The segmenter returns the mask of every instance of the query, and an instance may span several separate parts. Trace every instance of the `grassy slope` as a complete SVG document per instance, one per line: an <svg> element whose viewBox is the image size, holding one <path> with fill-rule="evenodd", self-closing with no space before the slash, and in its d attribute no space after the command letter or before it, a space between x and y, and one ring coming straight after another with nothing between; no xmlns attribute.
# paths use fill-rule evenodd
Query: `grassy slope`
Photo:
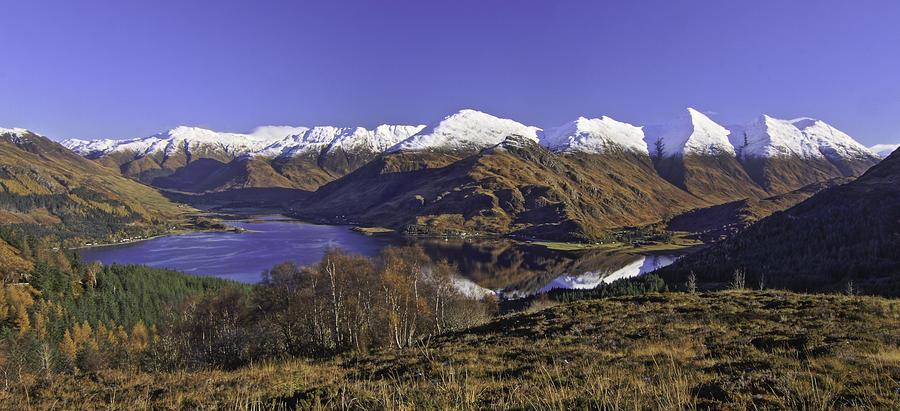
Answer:
<svg viewBox="0 0 900 411"><path fill-rule="evenodd" d="M665 215L709 204L671 185L656 174L648 158L622 152L612 152L602 155L575 154L557 155L533 143L519 142L497 150L485 150L479 153L442 153L422 152L400 153L383 156L348 175L319 189L297 207L302 217L357 221L396 229L411 224L432 228L507 234L512 233L556 240L591 239L612 227L640 225L661 221Z"/></svg>
<svg viewBox="0 0 900 411"><path fill-rule="evenodd" d="M755 184L736 158L724 154L715 156L702 155L690 155L683 157L665 158L656 162L655 166L660 175L668 181L678 187L713 204L717 204L747 198L759 198L765 196L765 191Z"/></svg>
<svg viewBox="0 0 900 411"><path fill-rule="evenodd" d="M507 316L468 331L441 336L407 351L375 353L355 358L315 362L298 360L256 365L236 371L207 371L153 374L110 371L91 376L60 376L28 381L28 396L20 389L0 397L5 407L150 407L253 408L261 405L278 406L385 409L462 408L538 408L542 409L593 408L778 408L823 409L858 406L884 409L900 407L898 388L900 377L900 301L879 298L797 294L778 291L735 291L699 294L658 294L568 303L533 313Z"/></svg>
<svg viewBox="0 0 900 411"><path fill-rule="evenodd" d="M126 204L132 209L147 217L170 218L184 212L154 189L121 176L117 170L108 168L80 156L44 137L27 133L24 144L14 144L11 140L0 138L0 163L10 176L5 178L8 191L20 194L48 194L66 189L64 187L84 187Z"/></svg>

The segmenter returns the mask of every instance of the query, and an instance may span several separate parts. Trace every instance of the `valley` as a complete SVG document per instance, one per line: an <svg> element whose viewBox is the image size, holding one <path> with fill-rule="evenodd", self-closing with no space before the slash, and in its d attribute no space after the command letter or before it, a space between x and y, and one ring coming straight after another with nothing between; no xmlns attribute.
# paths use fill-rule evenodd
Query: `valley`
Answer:
<svg viewBox="0 0 900 411"><path fill-rule="evenodd" d="M203 407L225 401L235 408L334 408L340 403L390 408L429 403L440 408L623 407L652 402L661 408L885 406L897 402L888 388L896 371L895 299L900 293L898 153L883 159L828 124L811 119L779 120L765 115L747 125L724 127L692 108L666 125L638 127L609 118L583 119L547 130L465 109L426 126L334 127L263 127L245 135L182 127L146 139L56 142L23 129L0 132L2 204L0 232L0 373L9 388L0 390L0 403L26 407L77 402L61 388L82 375L78 390L107 396L96 404L142 404L148 407ZM233 389L201 394L191 383L200 377ZM876 335L863 338L863 323Z"/></svg>
<svg viewBox="0 0 900 411"><path fill-rule="evenodd" d="M900 52L900 2L776 1L304 1L94 1L6 1L0 13L0 410L705 410L900 410Z"/></svg>
<svg viewBox="0 0 900 411"><path fill-rule="evenodd" d="M504 298L516 298L555 288L593 288L602 281L608 283L620 278L627 278L646 273L674 261L675 254L649 255L650 248L634 248L621 243L608 243L605 247L571 244L555 244L517 241L503 238L483 238L477 239L408 237L383 231L374 235L359 234L349 226L312 225L274 214L247 219L227 220L228 225L241 231L215 231L184 233L120 244L86 247L79 250L80 258L87 262L98 261L103 264L140 264L160 268L177 270L191 275L210 276L250 284L258 283L261 279L260 274L277 262L290 261L305 266L318 262L328 249L339 249L373 258L385 247L418 246L433 260L445 260L453 264L457 271L457 285L461 290L480 289ZM655 252L680 253L678 246Z"/></svg>

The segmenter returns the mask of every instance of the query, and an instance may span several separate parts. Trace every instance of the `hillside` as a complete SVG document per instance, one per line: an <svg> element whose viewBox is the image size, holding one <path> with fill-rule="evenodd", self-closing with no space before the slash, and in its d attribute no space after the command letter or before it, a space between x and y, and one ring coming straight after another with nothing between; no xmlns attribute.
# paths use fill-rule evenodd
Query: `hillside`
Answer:
<svg viewBox="0 0 900 411"><path fill-rule="evenodd" d="M895 152L854 181L824 190L786 211L769 216L736 235L707 249L690 255L660 272L670 284L683 284L690 272L694 272L700 282L709 287L720 287L731 281L734 271L739 269L745 271L747 285L754 286L761 282L768 286L783 287L799 290L839 290L850 286L862 292L892 296L900 296L900 217L900 150Z"/></svg>
<svg viewBox="0 0 900 411"><path fill-rule="evenodd" d="M803 201L822 190L852 181L846 178L837 178L812 184L790 192L761 199L746 199L693 210L677 216L667 222L666 230L683 231L697 233L707 242L718 240L747 227L753 223L776 212L785 210Z"/></svg>
<svg viewBox="0 0 900 411"><path fill-rule="evenodd" d="M383 156L339 180L324 186L294 207L300 217L324 219L328 221L353 221L365 224L402 228L411 225L417 230L432 231L450 230L500 233L556 239L598 239L604 235L603 230L610 227L639 225L659 221L666 214L706 204L657 177L647 156L614 149L603 154L573 153L556 154L526 138L510 136L501 143L471 155L464 152L422 151L401 151Z"/></svg>
<svg viewBox="0 0 900 411"><path fill-rule="evenodd" d="M715 204L747 198L757 198L765 196L765 192L753 182L736 158L735 149L729 141L730 131L713 121L704 114L689 107L681 116L665 125L647 128L645 139L652 152L656 169L661 176L674 185L698 197Z"/></svg>
<svg viewBox="0 0 900 411"><path fill-rule="evenodd" d="M900 365L897 346L900 336L896 323L900 308L896 301L879 298L794 294L786 291L685 294L655 294L568 303L533 313L506 316L466 331L442 335L401 351L382 351L331 360L288 360L256 364L238 370L159 373L103 371L90 375L59 375L23 381L24 387L4 392L0 400L10 408L40 407L79 408L256 408L441 409L577 409L581 408L732 409L762 408L813 409L851 408L896 409L900 404L896 391Z"/></svg>
<svg viewBox="0 0 900 411"><path fill-rule="evenodd" d="M107 239L120 234L147 234L165 229L165 223L181 214L186 210L171 202L154 189L121 176L117 170L107 168L74 153L57 143L29 131L20 129L0 129L0 223L14 225L37 234L73 239Z"/></svg>

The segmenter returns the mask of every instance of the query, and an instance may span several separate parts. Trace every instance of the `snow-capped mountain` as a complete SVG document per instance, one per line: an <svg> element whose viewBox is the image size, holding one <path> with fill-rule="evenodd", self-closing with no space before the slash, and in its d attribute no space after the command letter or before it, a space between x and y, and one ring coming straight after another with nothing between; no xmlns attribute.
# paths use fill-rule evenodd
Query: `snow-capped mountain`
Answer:
<svg viewBox="0 0 900 411"><path fill-rule="evenodd" d="M290 157L310 153L320 154L319 153L338 149L348 152L357 152L364 151L374 153L380 153L415 134L424 128L424 126L382 125L372 130L361 128L315 127L304 132L288 136L254 153L259 156L272 157Z"/></svg>
<svg viewBox="0 0 900 411"><path fill-rule="evenodd" d="M190 151L202 147L207 151L211 148L220 150L235 157L248 152L262 149L289 135L303 133L309 129L301 127L291 127L269 126L259 127L249 134L220 132L197 127L180 126L173 129L152 136L125 140L116 140L106 139L89 141L74 139L65 140L61 142L66 147L80 154L94 158L114 153L132 153L138 157L156 154L171 155L180 150Z"/></svg>
<svg viewBox="0 0 900 411"><path fill-rule="evenodd" d="M345 150L366 150L379 153L421 130L425 126L406 126L382 125L373 130L362 128L316 127L266 126L256 128L250 133L238 133L218 132L197 127L180 127L148 137L125 140L112 140L108 139L88 141L76 139L63 140L62 144L77 153L94 158L116 153L132 153L137 157L159 154L171 155L182 149L188 151L202 147L206 151L213 149L234 157L248 154L253 156L286 157L313 152L317 154L326 149L337 148Z"/></svg>
<svg viewBox="0 0 900 411"><path fill-rule="evenodd" d="M804 118L789 120L778 119L767 115L763 115L745 126L731 126L733 131L731 137L744 168L759 185L771 193L785 192L828 179L859 175L880 160L871 150L853 140L850 136L819 120Z"/></svg>
<svg viewBox="0 0 900 411"><path fill-rule="evenodd" d="M501 144L509 135L517 135L538 142L541 129L530 126L526 126L513 120L500 118L474 110L466 109L445 117L440 121L429 126L407 139L389 148L387 152L406 151L418 151L438 149L461 150L481 149Z"/></svg>
<svg viewBox="0 0 900 411"><path fill-rule="evenodd" d="M469 109L453 113L428 126L382 125L375 128L322 126L316 127L264 126L247 133L223 133L196 127L180 127L148 137L128 140L67 140L62 143L75 152L121 170L124 175L162 187L197 192L248 186L259 184L312 190L355 170L383 153L450 152L476 153L482 150L534 142L554 152L600 154L619 150L652 157L656 173L675 186L714 203L792 190L823 179L857 175L876 162L875 154L845 134L823 122L811 119L781 120L765 115L744 126L723 127L698 110L689 107L676 119L664 125L642 127L618 121L606 116L595 118L582 117L558 127L543 129ZM408 170L417 166L391 163L394 170ZM224 172L223 167L234 161L257 163L230 167ZM790 158L790 163L768 160ZM218 179L207 178L215 172Z"/></svg>
<svg viewBox="0 0 900 411"><path fill-rule="evenodd" d="M613 148L618 148L638 154L649 155L647 145L644 139L644 133L642 129L628 123L617 121L605 115L600 118L589 118L582 117L559 127L549 129L542 133L541 144L551 150L558 152L583 152L601 154Z"/></svg>
<svg viewBox="0 0 900 411"><path fill-rule="evenodd" d="M873 152L881 158L885 158L899 148L900 148L900 144L878 144L873 146L869 147L869 150Z"/></svg>
<svg viewBox="0 0 900 411"><path fill-rule="evenodd" d="M664 125L644 127L645 141L650 151L655 155L660 154L664 157L683 157L687 155L716 155L725 154L735 156L735 150L729 139L730 131L712 120L704 114L692 108L687 108L686 112L674 120Z"/></svg>
<svg viewBox="0 0 900 411"><path fill-rule="evenodd" d="M141 157L153 154L170 154L181 149L189 150L202 146L208 151L212 148L234 157L246 154L267 157L288 157L337 149L347 152L365 151L374 153L439 149L477 149L495 146L511 135L518 135L537 142L553 151L600 153L614 147L641 154L654 154L660 148L664 157L726 154L760 158L795 155L801 158L842 157L854 158L875 156L874 152L863 146L844 133L821 121L806 118L783 120L764 115L747 125L723 127L696 109L688 108L682 115L667 124L640 127L604 116L597 118L581 117L564 125L544 130L470 109L456 112L429 126L381 125L372 130L360 127L314 127L264 126L245 134L218 132L197 127L180 127L148 137L125 140L63 140L63 145L82 155L95 158L115 153L129 152Z"/></svg>
<svg viewBox="0 0 900 411"><path fill-rule="evenodd" d="M753 122L742 128L736 126L731 138L742 158L798 157L803 159L826 158L830 160L869 158L876 156L873 152L844 133L822 121L809 118L802 118L791 120L781 120L763 114Z"/></svg>
<svg viewBox="0 0 900 411"><path fill-rule="evenodd" d="M370 131L366 128L267 126L259 127L248 133L226 133L195 127L180 127L148 137L125 140L66 140L61 143L76 153L121 170L124 175L165 188L196 192L212 191L255 186L266 186L313 189L358 167L392 146L421 130L424 126L381 125ZM260 164L250 163L260 159Z"/></svg>

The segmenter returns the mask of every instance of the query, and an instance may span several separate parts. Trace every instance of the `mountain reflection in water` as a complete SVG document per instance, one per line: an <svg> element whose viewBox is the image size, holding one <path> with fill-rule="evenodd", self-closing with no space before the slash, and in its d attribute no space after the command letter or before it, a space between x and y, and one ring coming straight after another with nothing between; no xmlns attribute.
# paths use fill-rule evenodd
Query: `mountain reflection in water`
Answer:
<svg viewBox="0 0 900 411"><path fill-rule="evenodd" d="M243 233L223 232L196 233L169 236L128 244L82 249L81 254L85 261L99 260L104 263L138 264L175 269L195 275L216 276L246 283L258 283L262 271L286 260L291 260L302 266L317 263L326 249L332 247L367 256L376 256L381 249L388 246L419 245L434 260L446 260L457 267L460 275L454 283L469 296L493 293L506 298L515 298L554 288L592 288L603 282L640 275L671 263L676 257L667 255L649 256L621 252L615 253L599 250L560 251L533 244L503 239L469 240L453 239L410 239L397 236L368 236L352 231L351 227L308 224L277 217L229 222L234 225L251 231Z"/></svg>

